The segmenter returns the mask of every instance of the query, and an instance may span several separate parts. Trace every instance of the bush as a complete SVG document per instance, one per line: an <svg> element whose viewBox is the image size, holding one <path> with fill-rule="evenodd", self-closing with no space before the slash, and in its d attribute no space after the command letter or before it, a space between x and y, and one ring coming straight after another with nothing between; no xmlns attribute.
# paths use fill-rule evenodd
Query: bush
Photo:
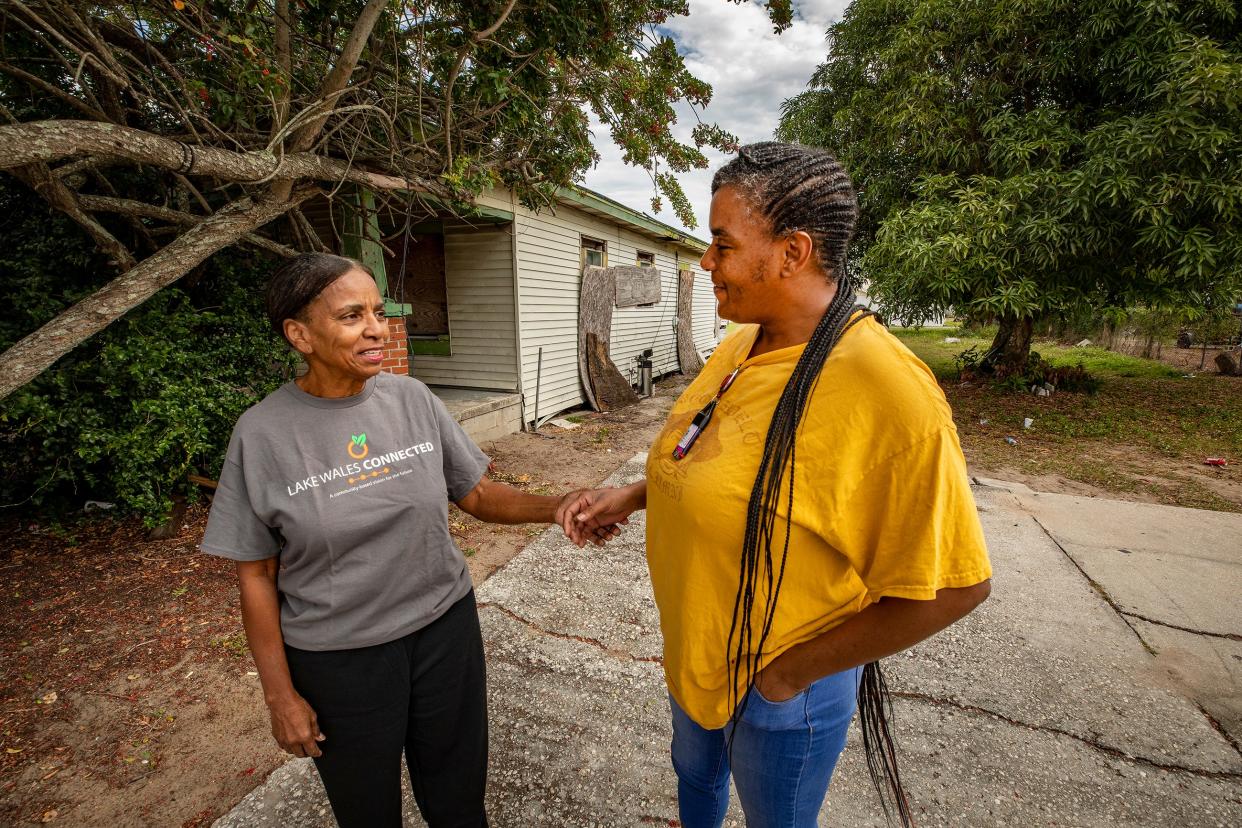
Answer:
<svg viewBox="0 0 1242 828"><path fill-rule="evenodd" d="M976 345L955 356L954 362L960 380L964 381L985 378L993 382L999 390L1029 392L1036 386L1050 385L1057 390L1093 394L1099 390L1102 384L1101 380L1089 373L1082 362L1072 365L1055 365L1047 361L1037 352L1031 351L1025 364L1021 370L1004 373L985 374L981 369L984 355Z"/></svg>
<svg viewBox="0 0 1242 828"><path fill-rule="evenodd" d="M180 286L166 289L64 357L53 368L0 403L0 502L6 507L30 507L56 512L79 509L85 499L110 501L154 524L165 518L175 494L196 495L186 476L192 472L216 477L236 417L290 376L295 357L266 327L261 291L273 262L232 249L214 257ZM0 211L10 219L0 230L0 271L11 303L0 311L0 347L6 347L114 274L74 225L7 183L0 187Z"/></svg>

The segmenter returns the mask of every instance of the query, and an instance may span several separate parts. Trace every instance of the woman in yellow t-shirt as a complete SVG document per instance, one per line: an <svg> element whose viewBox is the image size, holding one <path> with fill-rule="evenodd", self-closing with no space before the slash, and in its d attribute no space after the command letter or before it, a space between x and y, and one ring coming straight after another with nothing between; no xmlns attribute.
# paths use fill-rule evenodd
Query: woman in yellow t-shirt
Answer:
<svg viewBox="0 0 1242 828"><path fill-rule="evenodd" d="M720 317L738 322L676 404L649 454L646 479L628 487L592 491L567 509L566 531L581 544L591 529L619 522L636 509L647 509L647 556L662 627L682 825L692 828L722 824L732 773L749 826L814 826L857 704L871 773L887 812L890 797L903 824L910 820L885 719L887 696L877 660L907 648L962 618L988 596L991 571L957 435L946 400L928 369L855 301L844 258L857 218L857 199L845 170L828 151L764 142L746 147L713 178L710 223L712 242L701 264L711 274Z"/></svg>

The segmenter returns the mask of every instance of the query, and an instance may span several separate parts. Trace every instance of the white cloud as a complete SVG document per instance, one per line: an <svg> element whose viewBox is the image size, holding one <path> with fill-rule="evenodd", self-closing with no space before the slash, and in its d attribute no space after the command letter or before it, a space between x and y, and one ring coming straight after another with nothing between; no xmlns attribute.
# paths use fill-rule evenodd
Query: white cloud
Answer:
<svg viewBox="0 0 1242 828"><path fill-rule="evenodd" d="M699 115L704 121L717 123L746 143L771 139L778 124L781 102L803 90L813 71L826 57L825 32L841 16L849 0L813 0L795 3L795 21L782 35L775 35L763 5L753 1L736 4L722 0L689 0L689 15L669 20L663 28L676 41L690 72L713 86L713 102ZM602 125L593 123L600 163L586 174L585 185L633 208L649 212L653 186L647 173L625 165ZM678 176L699 220L694 235L705 238L711 175L729 157L709 150L710 168ZM674 133L685 140L696 119L688 109L681 109ZM666 204L658 218L672 225L682 227Z"/></svg>

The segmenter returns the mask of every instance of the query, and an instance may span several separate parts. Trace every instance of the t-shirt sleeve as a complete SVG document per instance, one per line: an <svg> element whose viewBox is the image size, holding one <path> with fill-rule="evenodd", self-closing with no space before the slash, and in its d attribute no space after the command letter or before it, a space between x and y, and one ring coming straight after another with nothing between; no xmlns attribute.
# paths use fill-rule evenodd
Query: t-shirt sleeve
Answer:
<svg viewBox="0 0 1242 828"><path fill-rule="evenodd" d="M232 445L224 463L200 548L207 553L238 561L261 560L277 556L281 550L273 532L258 516L252 507L242 467L234 459L236 446Z"/></svg>
<svg viewBox="0 0 1242 828"><path fill-rule="evenodd" d="M933 600L938 589L971 586L992 577L990 563L962 452L955 431L948 425L918 443L886 459L866 473L836 519L830 542L849 559L873 601L886 596L923 600Z"/></svg>
<svg viewBox="0 0 1242 828"><path fill-rule="evenodd" d="M491 459L480 450L450 414L440 399L429 393L441 440L443 472L449 499L454 502L461 500L479 483L488 467Z"/></svg>

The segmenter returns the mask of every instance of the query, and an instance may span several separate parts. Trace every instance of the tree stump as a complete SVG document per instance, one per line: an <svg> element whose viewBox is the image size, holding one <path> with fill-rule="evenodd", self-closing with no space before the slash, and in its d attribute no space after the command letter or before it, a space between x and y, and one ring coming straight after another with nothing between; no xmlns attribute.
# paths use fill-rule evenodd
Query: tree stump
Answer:
<svg viewBox="0 0 1242 828"><path fill-rule="evenodd" d="M148 540L168 540L178 537L184 524L187 508L187 504L185 496L179 494L172 497L172 507L165 521L148 532Z"/></svg>

